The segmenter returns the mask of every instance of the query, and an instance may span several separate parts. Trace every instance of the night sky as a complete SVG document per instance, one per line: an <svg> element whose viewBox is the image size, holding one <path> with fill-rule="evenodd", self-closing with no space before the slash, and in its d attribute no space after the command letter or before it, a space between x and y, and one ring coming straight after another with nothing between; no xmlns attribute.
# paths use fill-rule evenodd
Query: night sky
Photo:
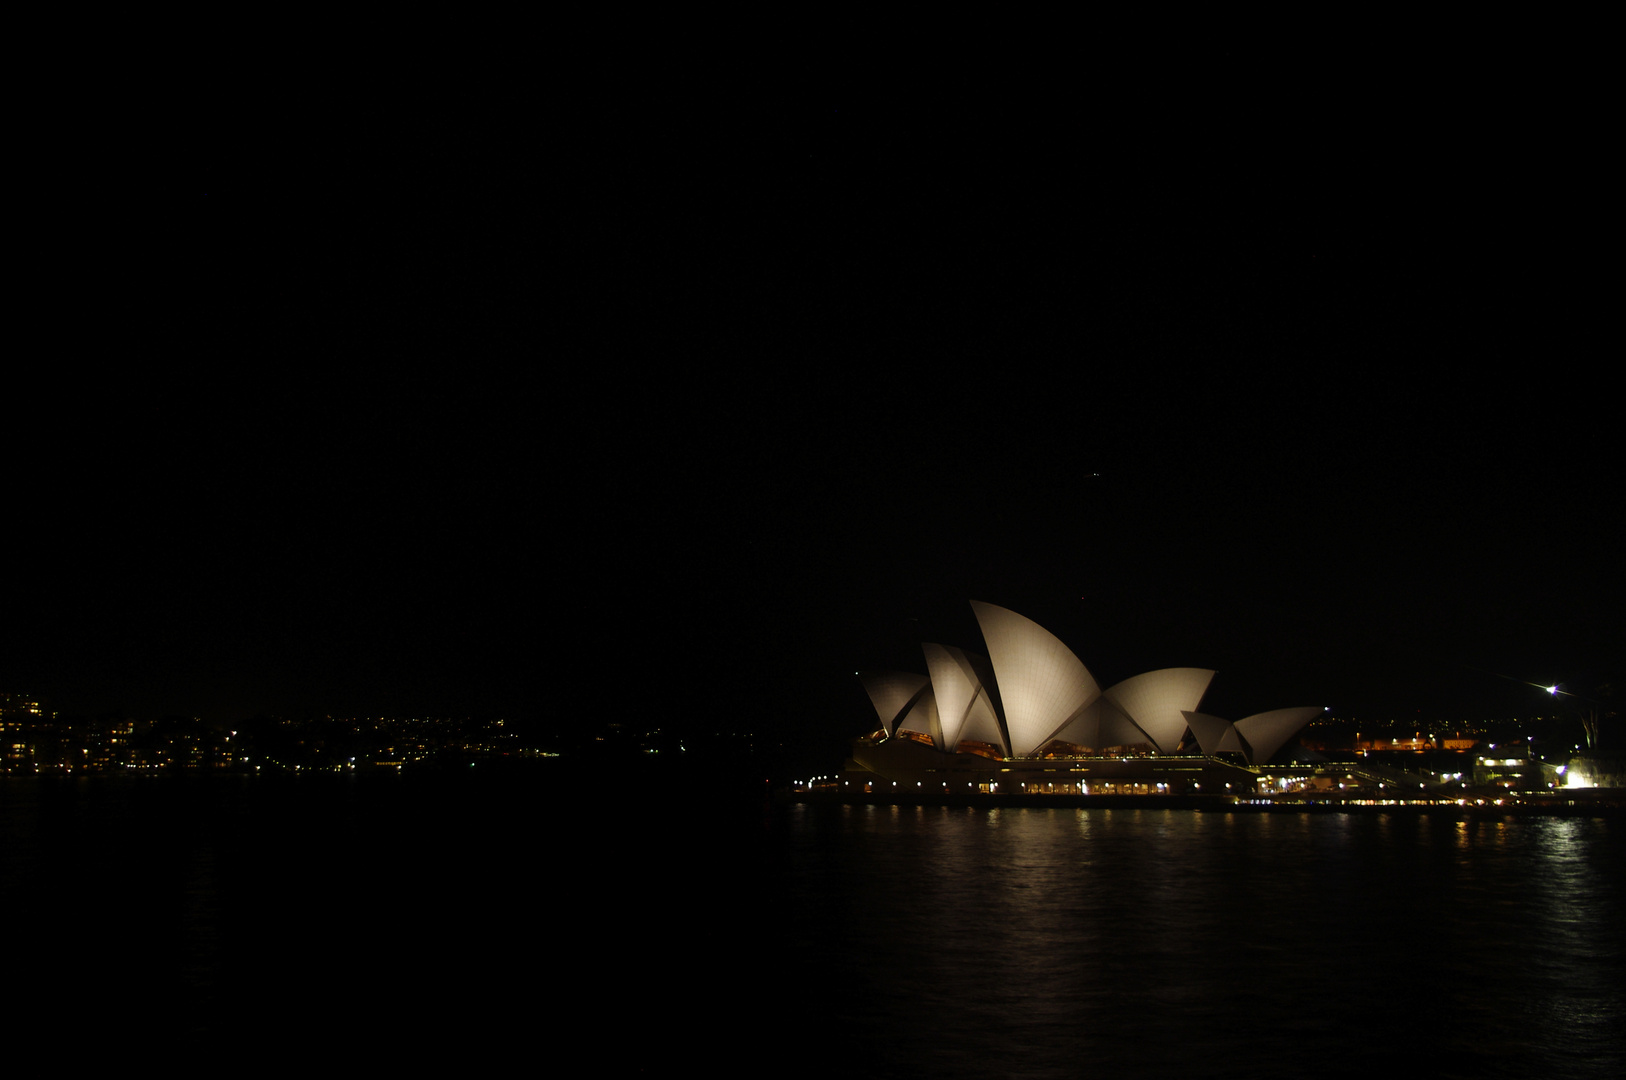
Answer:
<svg viewBox="0 0 1626 1080"><path fill-rule="evenodd" d="M463 712L531 717L548 726L617 717L827 741L831 758L874 718L852 674L863 667L923 669L921 640L983 649L967 600L982 599L1027 614L1069 643L1104 685L1162 665L1217 668L1207 709L1229 717L1304 703L1380 720L1501 718L1544 707L1524 680L1590 689L1622 674L1621 403L1587 146L1515 94L1414 111L1352 95L1304 98L1251 84L1219 95L1165 91L1048 104L818 93L756 104L486 105L432 96L354 103L335 115L268 121L262 138L185 156L158 206L122 202L47 261L23 303L51 325L24 349L33 377L6 398L5 593L0 688L38 695L60 711L235 716Z"/></svg>

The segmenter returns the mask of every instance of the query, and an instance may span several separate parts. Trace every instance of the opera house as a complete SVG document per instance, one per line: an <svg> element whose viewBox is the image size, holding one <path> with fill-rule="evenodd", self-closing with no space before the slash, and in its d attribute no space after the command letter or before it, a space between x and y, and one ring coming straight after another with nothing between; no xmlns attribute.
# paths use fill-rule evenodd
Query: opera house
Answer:
<svg viewBox="0 0 1626 1080"><path fill-rule="evenodd" d="M860 672L860 677L880 720L880 729L857 739L842 776L872 792L917 790L922 793L1195 794L1252 792L1259 770L1301 727L1323 711L1315 706L1262 712L1233 722L1197 711L1215 672L1196 668L1172 668L1143 673L1103 690L1082 662L1057 638L1026 617L989 603L971 602L987 647L987 657L932 642L923 645L927 674Z"/></svg>

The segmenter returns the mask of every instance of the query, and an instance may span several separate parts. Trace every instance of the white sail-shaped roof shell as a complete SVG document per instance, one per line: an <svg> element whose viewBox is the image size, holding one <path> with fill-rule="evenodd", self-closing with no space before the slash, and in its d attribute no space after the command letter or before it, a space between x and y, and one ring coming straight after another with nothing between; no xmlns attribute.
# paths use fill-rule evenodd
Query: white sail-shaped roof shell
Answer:
<svg viewBox="0 0 1626 1080"><path fill-rule="evenodd" d="M1246 752L1235 727L1230 721L1210 715L1188 711L1184 715L1204 754L1211 756L1223 751Z"/></svg>
<svg viewBox="0 0 1626 1080"><path fill-rule="evenodd" d="M1241 752L1252 765L1267 763L1288 739L1323 710L1316 707L1300 707L1272 711L1251 716L1234 723L1215 717L1193 712L1185 714L1204 754L1212 755L1224 751Z"/></svg>
<svg viewBox="0 0 1626 1080"><path fill-rule="evenodd" d="M925 642L923 648L931 681L941 728L940 750L954 750L963 738L976 739L999 747L1008 755L1010 751L1000 727L989 693L986 662L957 648Z"/></svg>
<svg viewBox="0 0 1626 1080"><path fill-rule="evenodd" d="M1169 668L1144 673L1123 681L1102 692L1102 697L1117 704L1149 739L1160 753L1170 754L1176 751L1188 725L1185 713L1198 707L1215 674L1213 670L1188 668Z"/></svg>
<svg viewBox="0 0 1626 1080"><path fill-rule="evenodd" d="M1099 687L1090 672L1062 642L1032 620L995 605L975 601L971 603L988 647L1013 757L1031 756L1099 695Z"/></svg>
<svg viewBox="0 0 1626 1080"><path fill-rule="evenodd" d="M929 682L928 677L913 673L882 671L860 673L860 680L877 712L883 728L888 736L894 735L900 722L924 690L928 690Z"/></svg>
<svg viewBox="0 0 1626 1080"><path fill-rule="evenodd" d="M935 746L941 746L942 737L938 712L933 694L929 686L917 698L912 701L909 708L899 721L897 730L915 731L927 735Z"/></svg>
<svg viewBox="0 0 1626 1080"><path fill-rule="evenodd" d="M1135 723L1121 705L1110 699L1103 693L1057 733L1054 738L1100 751L1110 747L1121 747L1152 742L1151 737Z"/></svg>
<svg viewBox="0 0 1626 1080"><path fill-rule="evenodd" d="M1250 716L1236 722L1235 727L1241 738L1249 748L1249 761L1256 766L1268 762L1287 740L1323 711L1320 707L1299 707L1275 710Z"/></svg>

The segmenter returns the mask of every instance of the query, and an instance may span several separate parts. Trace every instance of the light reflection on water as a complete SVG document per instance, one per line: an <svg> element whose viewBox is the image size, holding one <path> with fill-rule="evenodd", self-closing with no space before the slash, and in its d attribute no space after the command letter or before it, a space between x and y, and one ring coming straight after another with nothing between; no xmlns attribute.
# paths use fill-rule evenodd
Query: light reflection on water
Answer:
<svg viewBox="0 0 1626 1080"><path fill-rule="evenodd" d="M1435 813L1294 815L1101 809L791 808L788 831L817 851L811 862L792 862L786 883L794 917L811 925L820 970L801 1004L887 1074L977 1074L997 1059L1006 1075L1071 1075L1105 1068L1196 1067L1205 1075L1353 1074L1377 1068L1433 1069L1449 1075L1618 1075L1623 1064L1622 842L1619 822L1580 818L1465 818Z"/></svg>
<svg viewBox="0 0 1626 1080"><path fill-rule="evenodd" d="M624 1076L692 1065L712 1075L1071 1076L1155 1070L1190 1076L1372 1075L1612 1077L1626 1072L1626 991L1622 991L1626 831L1619 819L1519 817L1443 812L1290 814L1172 811L675 803L668 795L539 797L534 786L495 787L449 779L410 784L154 784L0 783L0 905L19 933L0 1001L22 1030L58 1023L76 1046L89 1016L112 1050L163 1036L178 1045L300 1060L338 1030L375 1059L423 1061L426 1047L465 1064L472 1049L523 1044L540 1058L587 1046L600 1070Z"/></svg>

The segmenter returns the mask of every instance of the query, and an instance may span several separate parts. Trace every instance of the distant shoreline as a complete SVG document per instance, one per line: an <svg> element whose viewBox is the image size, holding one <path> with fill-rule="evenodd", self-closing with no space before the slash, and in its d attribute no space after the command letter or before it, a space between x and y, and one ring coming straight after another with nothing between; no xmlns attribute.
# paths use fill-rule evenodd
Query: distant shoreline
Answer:
<svg viewBox="0 0 1626 1080"><path fill-rule="evenodd" d="M1531 814L1554 816L1590 816L1626 813L1626 789L1584 789L1559 795L1534 794L1527 796L1482 796L1431 800L1358 798L1262 799L1220 795L1207 795L951 794L846 793L834 791L788 791L780 794L787 801L812 804L1034 808L1175 809L1220 812L1281 813L1324 813L1416 811L1463 811L1472 813Z"/></svg>

